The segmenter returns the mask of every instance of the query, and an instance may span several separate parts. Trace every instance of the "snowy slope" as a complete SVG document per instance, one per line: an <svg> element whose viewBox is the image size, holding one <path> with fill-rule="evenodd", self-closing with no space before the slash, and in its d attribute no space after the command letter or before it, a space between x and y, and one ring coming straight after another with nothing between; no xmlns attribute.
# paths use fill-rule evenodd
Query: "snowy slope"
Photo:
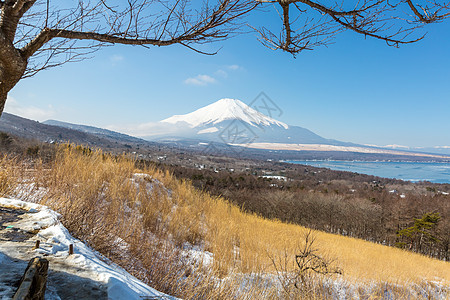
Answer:
<svg viewBox="0 0 450 300"><path fill-rule="evenodd" d="M99 294L103 293L109 299L177 299L161 293L145 284L118 266L108 261L105 257L89 248L79 240L71 236L68 231L58 220L59 215L55 212L44 206L13 199L0 198L0 206L28 211L15 221L3 224L2 229L7 231L26 232L39 231L36 235L24 241L11 240L0 242L0 273L8 275L0 276L0 299L10 299L15 291L8 279L21 277L28 261L33 257L42 256L49 260L49 274L45 299L64 299L68 297L72 299L76 298L80 299L95 298L95 293ZM74 255L68 255L68 248L70 244L74 244ZM32 249L37 239L41 241L39 249Z"/></svg>
<svg viewBox="0 0 450 300"><path fill-rule="evenodd" d="M192 112L184 115L175 115L160 122L163 122L175 124L179 122L186 122L192 127L196 127L220 123L229 120L240 120L254 127L261 126L278 126L287 129L290 127L286 124L276 120L267 116L243 103L241 100L225 98Z"/></svg>

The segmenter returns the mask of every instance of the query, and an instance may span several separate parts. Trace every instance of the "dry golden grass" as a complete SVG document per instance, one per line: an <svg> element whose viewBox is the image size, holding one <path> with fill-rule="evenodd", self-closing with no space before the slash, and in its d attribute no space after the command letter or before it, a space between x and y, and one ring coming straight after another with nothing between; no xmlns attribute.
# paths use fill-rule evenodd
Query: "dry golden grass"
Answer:
<svg viewBox="0 0 450 300"><path fill-rule="evenodd" d="M248 299L261 294L265 298L284 297L272 284L263 283L264 274L275 274L273 259L285 256L290 260L283 271L289 272L295 269L294 258L302 244L306 228L244 213L237 207L224 200L197 190L188 182L176 180L172 175L153 168L137 171L133 160L126 156L114 157L98 151L91 152L83 147L61 146L54 162L46 169L40 164L35 164L33 180L36 184L30 194L36 191L36 187L46 187L46 193L39 201L63 214L63 222L73 234L125 267L135 275L166 292L188 298L228 299L239 293L239 298ZM343 272L341 279L348 283L371 284L377 287L369 289L370 297L382 292L386 284L394 291L397 285L404 286L414 285L426 288L438 282L445 287L447 294L450 283L450 264L413 253L352 238L320 232L316 232L316 245L322 255L332 258ZM0 162L0 195L13 195L18 182L23 182L26 174L17 162L4 157ZM197 264L190 266L180 250L187 244L196 245L214 254L213 267ZM307 295L303 294L300 298L323 298L331 292L313 288ZM243 279L236 275L251 274L252 282L245 291L239 284ZM368 290L361 289L358 293L364 295ZM399 295L406 291L400 290L395 292ZM293 298L292 293L285 298Z"/></svg>
<svg viewBox="0 0 450 300"><path fill-rule="evenodd" d="M3 197L14 192L19 182L19 178L22 178L21 170L24 168L17 168L16 166L18 162L14 159L10 159L5 155L0 157L0 197Z"/></svg>

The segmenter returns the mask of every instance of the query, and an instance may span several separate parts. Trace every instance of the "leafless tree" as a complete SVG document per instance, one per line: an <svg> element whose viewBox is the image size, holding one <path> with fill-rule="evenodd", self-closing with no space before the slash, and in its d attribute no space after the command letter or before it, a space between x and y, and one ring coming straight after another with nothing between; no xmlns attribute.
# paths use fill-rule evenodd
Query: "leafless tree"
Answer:
<svg viewBox="0 0 450 300"><path fill-rule="evenodd" d="M276 33L265 27L254 26L263 44L273 49L281 49L294 55L306 49L328 44L336 34L344 30L350 30L363 35L383 40L395 46L420 40L423 36L412 37L416 30L426 24L441 21L449 16L449 3L441 3L437 0L359 0L340 0L340 3L320 0L316 2L309 0L128 0L72 0L68 1L46 0L0 0L0 115L3 110L9 92L21 79L32 76L42 70L69 62L82 60L103 46L118 44L136 45L146 47L179 44L198 52L206 54L215 54L202 52L198 46L202 44L225 39L240 31L243 23L242 17L257 7L274 6L282 21L281 31Z"/></svg>
<svg viewBox="0 0 450 300"><path fill-rule="evenodd" d="M282 288L285 298L290 299L297 299L299 295L301 300L303 295L313 295L314 283L313 277L317 275L327 276L338 275L342 275L343 271L336 266L336 262L328 257L319 254L319 250L316 246L316 237L312 230L310 229L305 232L300 246L293 262L293 266L291 266L292 261L289 258L288 250L285 251L283 256L276 257L268 254L276 273L277 278Z"/></svg>
<svg viewBox="0 0 450 300"><path fill-rule="evenodd" d="M295 256L295 260L298 268L296 272L299 279L300 279L300 283L304 284L309 273L325 275L334 274L342 275L342 270L334 265L334 260L318 255L318 250L315 246L316 238L313 233L312 230L308 230L305 234L304 239L304 244L303 249L300 250L300 253Z"/></svg>
<svg viewBox="0 0 450 300"><path fill-rule="evenodd" d="M450 2L434 0L353 0L329 1L319 0L315 1L307 0L256 0L265 5L272 4L277 11L282 22L282 29L274 31L266 27L254 29L259 33L261 42L266 46L274 50L280 49L295 55L304 50L310 50L318 46L329 44L337 34L345 30L350 30L364 36L383 40L389 45L397 47L401 44L413 43L422 39L424 35L417 34L417 30L427 24L441 21L450 16Z"/></svg>

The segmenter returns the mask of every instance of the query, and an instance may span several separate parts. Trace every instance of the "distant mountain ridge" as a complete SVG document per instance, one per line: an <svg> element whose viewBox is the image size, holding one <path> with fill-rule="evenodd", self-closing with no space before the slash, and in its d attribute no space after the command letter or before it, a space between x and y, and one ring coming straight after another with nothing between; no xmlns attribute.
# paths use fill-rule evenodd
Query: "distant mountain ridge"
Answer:
<svg viewBox="0 0 450 300"><path fill-rule="evenodd" d="M130 142L137 143L145 141L139 138L106 129L86 125L82 125L70 123L54 120L48 120L43 122L43 124L61 127L82 132L91 134L109 139L119 140L123 142Z"/></svg>
<svg viewBox="0 0 450 300"><path fill-rule="evenodd" d="M175 115L159 122L174 125L180 127L179 131L171 131L170 135L164 136L160 136L158 140L171 139L198 139L208 141L220 142L228 144L248 144L253 142L266 143L286 143L309 144L323 144L341 146L351 146L355 144L324 138L305 128L298 126L291 126L268 116L247 105L240 100L225 98L187 114L181 115ZM149 135L146 139L153 139Z"/></svg>
<svg viewBox="0 0 450 300"><path fill-rule="evenodd" d="M86 145L95 146L106 149L119 148L129 148L130 146L145 145L154 145L154 143L134 137L119 133L90 126L77 125L73 124L56 121L46 122L42 123L17 116L9 113L3 112L0 119L0 131L25 138L38 140L51 143L70 142ZM84 127L85 130L79 130Z"/></svg>

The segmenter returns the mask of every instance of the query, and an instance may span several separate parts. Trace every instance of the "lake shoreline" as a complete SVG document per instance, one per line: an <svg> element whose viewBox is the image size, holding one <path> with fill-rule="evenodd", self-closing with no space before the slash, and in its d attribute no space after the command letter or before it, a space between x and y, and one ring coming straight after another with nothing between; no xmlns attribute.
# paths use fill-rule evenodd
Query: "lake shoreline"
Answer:
<svg viewBox="0 0 450 300"><path fill-rule="evenodd" d="M345 171L376 176L387 178L390 178L413 182L427 181L440 184L450 184L450 163L446 162L433 162L397 161L362 161L354 160L350 161L338 160L290 160L283 163L299 164L322 168L326 168L338 171Z"/></svg>

